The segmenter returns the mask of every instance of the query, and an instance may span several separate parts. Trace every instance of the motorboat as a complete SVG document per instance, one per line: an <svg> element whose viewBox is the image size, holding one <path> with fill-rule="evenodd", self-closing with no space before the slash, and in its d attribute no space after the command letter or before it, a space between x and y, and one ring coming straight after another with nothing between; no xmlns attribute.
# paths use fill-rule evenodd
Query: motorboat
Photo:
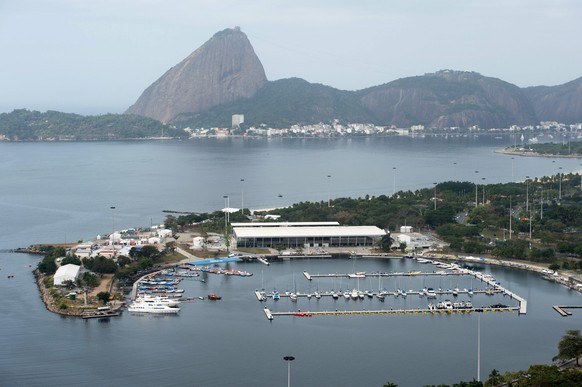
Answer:
<svg viewBox="0 0 582 387"><path fill-rule="evenodd" d="M432 288L428 288L426 292L427 298L436 298L436 293L434 289Z"/></svg>
<svg viewBox="0 0 582 387"><path fill-rule="evenodd" d="M170 306L166 303L158 302L152 302L138 301L136 300L129 305L128 310L129 312L136 313L162 314L176 314L180 312L180 308L176 306Z"/></svg>

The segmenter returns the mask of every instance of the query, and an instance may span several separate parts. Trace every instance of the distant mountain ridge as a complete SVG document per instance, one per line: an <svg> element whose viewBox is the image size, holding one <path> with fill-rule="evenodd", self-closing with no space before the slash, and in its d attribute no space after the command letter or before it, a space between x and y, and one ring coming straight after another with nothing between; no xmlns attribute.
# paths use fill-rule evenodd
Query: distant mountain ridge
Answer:
<svg viewBox="0 0 582 387"><path fill-rule="evenodd" d="M238 28L220 31L206 43L148 87L127 113L142 115L178 125L195 127L210 126L230 127L232 114L244 114L247 126L264 124L278 126L324 122L336 119L347 122L363 122L402 127L421 124L428 128L465 127L477 126L483 129L536 124L541 120L568 123L582 122L582 78L560 86L520 88L502 80L466 71L442 70L434 73L400 79L381 85L357 91L346 91L296 78L267 81L262 64L256 55L246 35Z"/></svg>

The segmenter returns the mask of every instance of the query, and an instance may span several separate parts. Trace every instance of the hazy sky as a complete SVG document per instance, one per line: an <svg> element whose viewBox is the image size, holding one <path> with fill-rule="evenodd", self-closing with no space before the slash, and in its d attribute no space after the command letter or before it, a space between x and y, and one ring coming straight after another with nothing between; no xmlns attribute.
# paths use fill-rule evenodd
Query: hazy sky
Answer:
<svg viewBox="0 0 582 387"><path fill-rule="evenodd" d="M53 110L85 114L120 113L132 105L145 88L221 30L237 26L246 33L264 67L269 80L296 77L342 89L355 90L442 69L477 71L486 76L499 78L519 86L558 85L582 76L582 52L580 48L582 33L582 0L318 0L46 0L0 0L0 113L22 108L44 111Z"/></svg>

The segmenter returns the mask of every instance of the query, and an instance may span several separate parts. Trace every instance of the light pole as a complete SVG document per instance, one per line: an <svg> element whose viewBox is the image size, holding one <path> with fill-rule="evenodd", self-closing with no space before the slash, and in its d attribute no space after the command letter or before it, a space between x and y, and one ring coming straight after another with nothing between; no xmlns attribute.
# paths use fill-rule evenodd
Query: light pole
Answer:
<svg viewBox="0 0 582 387"><path fill-rule="evenodd" d="M115 225L114 211L116 208L115 206L111 206L110 208L112 211L112 229L111 240L112 248L113 248L115 241L114 243Z"/></svg>
<svg viewBox="0 0 582 387"><path fill-rule="evenodd" d="M477 313L478 317L478 327L477 350L477 382L480 382L480 365L481 367L480 360L480 334L480 317L481 313Z"/></svg>
<svg viewBox="0 0 582 387"><path fill-rule="evenodd" d="M437 182L433 183L434 187L434 209L436 212L437 206L437 193L436 186L437 188L437 183L435 183Z"/></svg>
<svg viewBox="0 0 582 387"><path fill-rule="evenodd" d="M482 187L483 194L482 201L483 205L485 205L485 182L486 178L484 177L482 177L483 186Z"/></svg>
<svg viewBox="0 0 582 387"><path fill-rule="evenodd" d="M511 218L513 218L513 214L511 212L511 194L509 197L509 240L511 240L511 230L512 232L511 225Z"/></svg>
<svg viewBox="0 0 582 387"><path fill-rule="evenodd" d="M457 162L453 162L454 178L455 182L457 179L456 168Z"/></svg>
<svg viewBox="0 0 582 387"><path fill-rule="evenodd" d="M531 251L532 247L532 213L530 209L529 214L529 248Z"/></svg>
<svg viewBox="0 0 582 387"><path fill-rule="evenodd" d="M331 175L327 175L328 187L328 208L331 207L330 202L331 198L330 197L330 183Z"/></svg>
<svg viewBox="0 0 582 387"><path fill-rule="evenodd" d="M475 186L475 207L479 206L478 205L478 182L476 179ZM475 171L475 174L478 174L479 172L480 171Z"/></svg>
<svg viewBox="0 0 582 387"><path fill-rule="evenodd" d="M228 214L229 208L228 202L229 198L226 194L222 197L225 199L225 210L224 208L225 216L225 239L227 238L228 222Z"/></svg>
<svg viewBox="0 0 582 387"><path fill-rule="evenodd" d="M559 167L559 179L560 177L559 184L559 200L563 199L562 198L562 171L561 173L562 167Z"/></svg>
<svg viewBox="0 0 582 387"><path fill-rule="evenodd" d="M395 195L395 191L396 187L395 189L396 175L396 167L393 167L393 196ZM581 188L582 186L582 181L581 183Z"/></svg>
<svg viewBox="0 0 582 387"><path fill-rule="evenodd" d="M529 176L526 176L526 214L529 210Z"/></svg>
<svg viewBox="0 0 582 387"><path fill-rule="evenodd" d="M514 173L514 157L511 157L512 173L512 180L513 184L515 182Z"/></svg>
<svg viewBox="0 0 582 387"><path fill-rule="evenodd" d="M290 366L292 361L296 359L295 358L294 356L286 356L282 358L287 362L288 367L287 378L287 383L288 387L292 386L291 385L291 379Z"/></svg>
<svg viewBox="0 0 582 387"><path fill-rule="evenodd" d="M241 212L244 216L244 181L245 181L244 179L240 179L241 185Z"/></svg>

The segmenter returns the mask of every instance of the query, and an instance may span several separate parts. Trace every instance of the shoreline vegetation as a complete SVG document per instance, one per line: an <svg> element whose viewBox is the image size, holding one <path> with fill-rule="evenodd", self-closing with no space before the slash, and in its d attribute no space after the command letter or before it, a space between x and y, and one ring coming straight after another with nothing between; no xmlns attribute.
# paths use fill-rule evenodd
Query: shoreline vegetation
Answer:
<svg viewBox="0 0 582 387"><path fill-rule="evenodd" d="M518 146L513 146L495 150L495 152L502 154L530 157L566 158L582 158L582 142L579 141L573 142L568 141L568 143L559 144L553 143L533 144Z"/></svg>

